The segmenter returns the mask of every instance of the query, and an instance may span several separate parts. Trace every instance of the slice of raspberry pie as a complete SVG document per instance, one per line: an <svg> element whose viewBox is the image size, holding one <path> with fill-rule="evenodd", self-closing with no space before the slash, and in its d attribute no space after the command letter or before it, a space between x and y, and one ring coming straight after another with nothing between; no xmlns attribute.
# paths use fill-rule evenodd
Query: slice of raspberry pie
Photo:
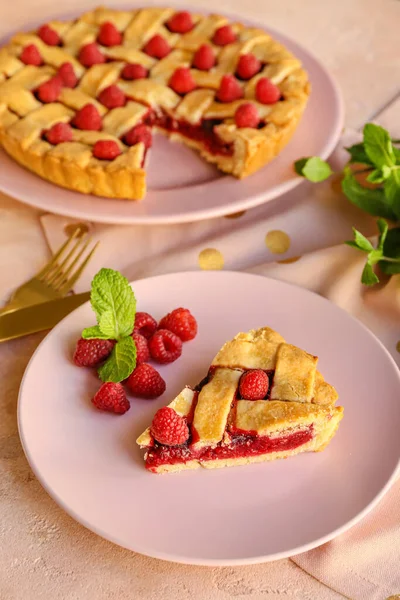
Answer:
<svg viewBox="0 0 400 600"><path fill-rule="evenodd" d="M267 327L239 334L231 341L226 343L213 360L207 376L196 388L187 387L167 406L157 412L150 427L136 441L145 451L145 464L147 469L155 473L171 472L200 467L211 468L240 465L287 457L302 452L323 450L333 437L343 416L343 407L334 405L339 395L317 370L318 358L288 343L274 330Z"/></svg>
<svg viewBox="0 0 400 600"><path fill-rule="evenodd" d="M307 102L310 88L307 75L298 59L263 30L238 23L216 14L194 14L169 8L148 8L127 11L98 8L70 21L52 21L29 33L18 33L0 51L0 145L19 163L49 181L72 190L114 198L142 199L146 191L146 155L151 145L151 127L156 129L194 149L221 170L241 178L253 173L274 158L288 142L299 122Z"/></svg>

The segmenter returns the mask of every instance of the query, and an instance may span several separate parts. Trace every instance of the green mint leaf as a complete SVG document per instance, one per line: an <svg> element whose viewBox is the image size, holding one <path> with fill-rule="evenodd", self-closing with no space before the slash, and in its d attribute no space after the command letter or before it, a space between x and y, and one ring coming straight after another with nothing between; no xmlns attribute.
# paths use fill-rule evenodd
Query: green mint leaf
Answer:
<svg viewBox="0 0 400 600"><path fill-rule="evenodd" d="M380 234L378 246L378 250L380 250L383 254L383 249L385 241L387 236L388 230L388 223L383 219L378 219L377 223Z"/></svg>
<svg viewBox="0 0 400 600"><path fill-rule="evenodd" d="M372 266L368 263L366 263L362 273L361 282L366 285L370 286L375 284L379 282L379 278L377 276L374 272Z"/></svg>
<svg viewBox="0 0 400 600"><path fill-rule="evenodd" d="M371 183L378 184L382 183L384 180L383 172L379 169L376 169L369 173L367 177L367 181Z"/></svg>
<svg viewBox="0 0 400 600"><path fill-rule="evenodd" d="M400 139L396 139L392 138L392 144L400 144Z"/></svg>
<svg viewBox="0 0 400 600"><path fill-rule="evenodd" d="M350 154L350 158L349 163L359 163L369 165L373 164L366 153L364 147L364 143L359 143L352 146L344 148Z"/></svg>
<svg viewBox="0 0 400 600"><path fill-rule="evenodd" d="M310 157L306 162L302 170L302 174L310 181L315 183L323 181L329 177L333 173L331 168L329 164L325 161L318 157Z"/></svg>
<svg viewBox="0 0 400 600"><path fill-rule="evenodd" d="M384 242L383 248L383 252L384 256L394 259L400 259L400 226L395 228L391 229L387 232L386 238Z"/></svg>
<svg viewBox="0 0 400 600"><path fill-rule="evenodd" d="M355 249L363 251L368 253L370 251L368 250L364 250L364 249L359 247L359 246L356 241L350 240L349 241L345 241L344 243L349 246Z"/></svg>
<svg viewBox="0 0 400 600"><path fill-rule="evenodd" d="M110 356L107 360L98 370L99 377L103 382L107 382L111 381L117 383L126 379L133 371L136 365L136 347L131 335L118 341L114 347Z"/></svg>
<svg viewBox="0 0 400 600"><path fill-rule="evenodd" d="M382 189L369 189L362 186L358 183L351 171L349 167L344 169L345 176L342 181L342 189L344 193L350 201L361 209L370 214L388 219L392 221L397 221L396 216L388 202Z"/></svg>
<svg viewBox="0 0 400 600"><path fill-rule="evenodd" d="M109 339L109 336L104 334L101 330L99 326L92 326L94 327L89 327L84 329L82 333L82 337L85 339Z"/></svg>
<svg viewBox="0 0 400 600"><path fill-rule="evenodd" d="M364 147L367 155L375 166L379 168L383 168L383 165L392 166L395 164L395 158L391 139L388 132L383 128L377 125L368 122L364 127L363 133L364 137Z"/></svg>
<svg viewBox="0 0 400 600"><path fill-rule="evenodd" d="M92 282L91 293L91 301L92 307L96 315L98 323L104 334L113 339L117 340L130 335L133 330L136 308L136 302L134 294L126 278L118 272L111 269L102 268L95 276Z"/></svg>
<svg viewBox="0 0 400 600"><path fill-rule="evenodd" d="M398 165L400 164L400 149L395 147L393 147L393 151L395 158L397 166Z"/></svg>
<svg viewBox="0 0 400 600"><path fill-rule="evenodd" d="M353 227L353 231L355 240L355 243L359 249L363 250L364 252L368 252L368 253L374 250L374 248L370 241L362 234Z"/></svg>
<svg viewBox="0 0 400 600"><path fill-rule="evenodd" d="M384 194L388 204L390 205L393 212L397 218L397 220L400 220L400 169L396 166L391 172L389 176L384 183Z"/></svg>
<svg viewBox="0 0 400 600"><path fill-rule="evenodd" d="M309 158L303 158L296 161L295 161L294 165L294 169L297 174L301 176L303 176L303 169Z"/></svg>

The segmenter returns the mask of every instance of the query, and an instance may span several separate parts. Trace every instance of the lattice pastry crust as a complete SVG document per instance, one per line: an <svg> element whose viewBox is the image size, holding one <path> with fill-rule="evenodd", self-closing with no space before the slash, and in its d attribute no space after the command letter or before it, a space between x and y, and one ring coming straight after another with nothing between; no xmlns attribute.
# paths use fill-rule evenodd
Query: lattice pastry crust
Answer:
<svg viewBox="0 0 400 600"><path fill-rule="evenodd" d="M168 28L168 22L175 12L172 8L146 8L129 12L98 8L71 22L52 21L48 25L59 35L59 46L46 45L37 32L16 34L0 52L0 142L8 154L25 167L57 185L81 192L114 198L142 199L146 192L145 147L142 141L127 146L124 136L138 124L147 123L200 152L203 157L223 171L240 178L250 175L277 156L295 131L306 105L310 88L307 76L300 63L287 49L262 30L237 23L230 23L236 39L223 47L213 43L213 36L218 29L228 24L228 18L218 15L192 14L193 28L187 33L173 33ZM72 140L53 145L42 134L58 123L70 123L78 111L87 104L94 104L102 118L101 131L87 131L74 128ZM251 53L261 62L260 71L248 79L239 81L243 98L230 102L218 101L217 96L223 75L235 75L240 56ZM121 44L110 46L96 44L107 62L86 67L79 61L80 51L85 46L96 42L105 22L113 24L122 35ZM37 94L38 87L57 75L60 65L70 62L78 81L75 87L63 87L55 101L42 103ZM259 127L238 127L235 121L235 112L241 104L249 102L256 106L260 119ZM195 90L179 95L170 86L171 77L178 67L187 67L196 85ZM269 105L258 101L256 95L257 81L266 77L279 88L281 99ZM216 57L216 65L208 70L193 69L193 57L202 44L211 45ZM111 85L117 85L126 97L126 105L109 109L99 101L99 94ZM113 160L103 160L93 156L93 145L100 140L110 140L117 144L121 154ZM161 35L172 49L167 56L158 60L144 51L146 45L154 35ZM148 77L131 81L122 78L122 71L127 62L141 65L148 70ZM43 60L40 65L26 64L21 59L24 49L33 44ZM213 144L204 141L206 129Z"/></svg>

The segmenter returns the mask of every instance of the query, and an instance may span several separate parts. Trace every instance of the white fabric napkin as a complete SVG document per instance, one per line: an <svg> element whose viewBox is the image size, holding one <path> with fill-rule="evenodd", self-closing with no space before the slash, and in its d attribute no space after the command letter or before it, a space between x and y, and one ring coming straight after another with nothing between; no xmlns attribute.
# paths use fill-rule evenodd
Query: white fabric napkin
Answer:
<svg viewBox="0 0 400 600"><path fill-rule="evenodd" d="M88 290L93 275L100 267L107 266L120 270L131 280L158 274L204 268L222 268L257 273L295 283L325 296L364 322L382 341L400 366L400 355L396 347L400 337L399 324L400 312L400 276L395 277L385 286L368 291L359 282L366 256L342 244L352 237L351 226L356 225L365 235L376 233L375 221L351 205L340 192L338 184L329 181L318 185L303 183L300 187L271 203L252 210L234 219L219 219L186 225L141 227L133 226L110 226L87 224L95 240L102 241L96 255L76 287L76 291ZM400 592L400 481L374 512L349 532L315 550L293 558L300 567L329 587L353 600L381 600ZM49 245L53 251L65 240L67 227L76 221L46 214L41 220ZM340 169L348 156L341 148L358 140L358 136L348 131L331 159L332 168ZM278 255L276 250L287 250Z"/></svg>

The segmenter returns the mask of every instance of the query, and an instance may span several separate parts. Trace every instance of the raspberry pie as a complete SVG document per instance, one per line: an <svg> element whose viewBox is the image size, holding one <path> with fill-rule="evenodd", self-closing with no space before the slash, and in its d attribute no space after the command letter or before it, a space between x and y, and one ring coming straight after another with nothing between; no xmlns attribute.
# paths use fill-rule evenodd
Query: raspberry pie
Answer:
<svg viewBox="0 0 400 600"><path fill-rule="evenodd" d="M298 59L263 30L228 21L225 16L192 14L170 8L149 8L127 11L99 8L69 22L51 21L33 32L16 34L0 52L0 142L8 154L22 165L55 184L81 192L116 198L142 199L146 190L145 157L151 145L151 129L156 129L198 151L204 158L225 172L241 178L254 172L274 158L288 142L299 122L309 95L308 78Z"/></svg>
<svg viewBox="0 0 400 600"><path fill-rule="evenodd" d="M170 404L157 412L150 427L136 441L145 451L145 464L147 469L155 473L171 472L200 467L211 468L240 465L287 457L302 452L323 450L334 435L343 416L343 407L334 406L338 396L335 388L328 384L317 370L318 358L288 343L275 331L267 327L239 334L231 341L226 343L215 357L206 378L195 388L186 387Z"/></svg>

